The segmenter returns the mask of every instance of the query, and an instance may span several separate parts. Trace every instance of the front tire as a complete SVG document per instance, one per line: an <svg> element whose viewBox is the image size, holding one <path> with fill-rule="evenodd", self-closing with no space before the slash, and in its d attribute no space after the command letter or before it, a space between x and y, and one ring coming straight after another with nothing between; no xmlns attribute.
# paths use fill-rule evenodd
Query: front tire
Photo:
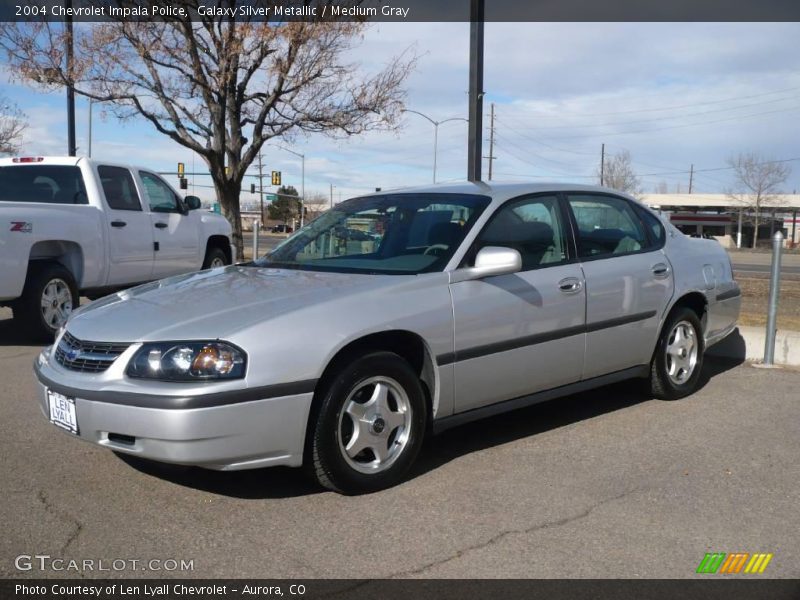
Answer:
<svg viewBox="0 0 800 600"><path fill-rule="evenodd" d="M222 267L228 265L229 263L227 256L221 248L213 246L207 249L203 264L202 269L210 269Z"/></svg>
<svg viewBox="0 0 800 600"><path fill-rule="evenodd" d="M71 313L79 304L79 297L77 285L70 271L58 263L45 263L40 265L32 264L29 269L22 295L15 305L14 314L23 324L31 335L38 340L52 340L56 332L64 324Z"/></svg>
<svg viewBox="0 0 800 600"><path fill-rule="evenodd" d="M694 392L697 388L703 364L704 344L702 325L696 313L687 307L680 307L672 312L664 325L651 363L650 374L650 386L652 395L657 398L669 400L682 398Z"/></svg>
<svg viewBox="0 0 800 600"><path fill-rule="evenodd" d="M309 425L309 440L307 450L307 467L321 486L345 494L357 494L377 491L398 484L416 459L423 441L427 418L425 397L420 380L406 361L396 354L388 352L377 352L365 356L346 366L337 373L322 394L321 405Z"/></svg>

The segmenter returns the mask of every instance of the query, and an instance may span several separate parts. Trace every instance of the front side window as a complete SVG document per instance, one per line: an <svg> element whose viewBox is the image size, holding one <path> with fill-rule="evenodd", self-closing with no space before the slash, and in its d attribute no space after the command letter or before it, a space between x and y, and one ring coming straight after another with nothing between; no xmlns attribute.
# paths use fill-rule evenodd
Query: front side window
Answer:
<svg viewBox="0 0 800 600"><path fill-rule="evenodd" d="M156 212L165 213L180 212L178 202L178 198L169 186L157 176L147 172L140 171L139 174L148 197L151 211Z"/></svg>
<svg viewBox="0 0 800 600"><path fill-rule="evenodd" d="M339 204L296 233L254 264L268 267L355 273L412 274L442 270L454 253L478 217L490 201L485 196L451 194L392 194L352 199Z"/></svg>
<svg viewBox="0 0 800 600"><path fill-rule="evenodd" d="M580 258L589 258L618 255L641 251L647 247L647 237L641 222L630 203L623 199L611 196L572 194L568 199L578 227L577 235L578 253Z"/></svg>
<svg viewBox="0 0 800 600"><path fill-rule="evenodd" d="M501 246L515 249L521 254L523 271L560 263L566 260L566 247L558 199L554 194L521 199L508 202L497 211L477 238L470 260L474 260L474 254L484 246Z"/></svg>
<svg viewBox="0 0 800 600"><path fill-rule="evenodd" d="M80 168L76 166L48 165L27 165L25 166L8 166L0 167L0 201L63 204L89 204Z"/></svg>
<svg viewBox="0 0 800 600"><path fill-rule="evenodd" d="M110 166L100 166L97 168L104 194L109 207L114 210L137 211L141 211L141 204L130 171L126 168Z"/></svg>

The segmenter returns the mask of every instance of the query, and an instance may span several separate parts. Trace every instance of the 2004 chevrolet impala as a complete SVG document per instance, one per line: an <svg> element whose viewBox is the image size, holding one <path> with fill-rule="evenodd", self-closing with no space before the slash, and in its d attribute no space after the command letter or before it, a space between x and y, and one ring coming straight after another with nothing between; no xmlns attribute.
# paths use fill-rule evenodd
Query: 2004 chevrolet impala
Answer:
<svg viewBox="0 0 800 600"><path fill-rule="evenodd" d="M734 330L741 299L726 252L716 241L688 238L633 199L607 189L569 185L458 184L371 195L342 202L254 262L170 278L107 297L75 312L52 345L35 362L42 410L52 423L80 438L114 450L160 461L228 470L280 465L306 466L323 486L349 494L375 490L398 483L416 458L425 434L487 415L628 378L648 378L653 396L671 399L689 395L698 384L705 349Z"/></svg>

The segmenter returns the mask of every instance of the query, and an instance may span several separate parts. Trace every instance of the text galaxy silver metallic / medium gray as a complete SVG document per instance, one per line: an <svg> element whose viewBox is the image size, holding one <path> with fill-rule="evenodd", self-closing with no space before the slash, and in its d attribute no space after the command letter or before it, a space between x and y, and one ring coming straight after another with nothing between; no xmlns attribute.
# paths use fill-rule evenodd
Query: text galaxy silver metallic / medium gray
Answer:
<svg viewBox="0 0 800 600"><path fill-rule="evenodd" d="M35 364L41 407L46 417L68 434L117 451L160 461L229 470L281 465L305 466L323 486L346 493L373 491L398 483L414 461L425 435L477 418L628 378L648 378L653 396L672 399L690 394L698 385L705 349L734 330L741 297L725 250L715 241L688 238L632 198L601 188L563 184L457 184L375 194L340 203L254 262L170 278L109 296L79 309Z"/></svg>

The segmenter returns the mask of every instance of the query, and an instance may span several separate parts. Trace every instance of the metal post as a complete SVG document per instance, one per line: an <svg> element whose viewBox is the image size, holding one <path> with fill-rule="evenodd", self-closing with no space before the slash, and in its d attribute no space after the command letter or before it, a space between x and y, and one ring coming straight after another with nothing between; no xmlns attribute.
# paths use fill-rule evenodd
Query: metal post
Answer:
<svg viewBox="0 0 800 600"><path fill-rule="evenodd" d="M776 322L780 282L781 257L783 242L783 235L781 231L777 231L772 238L773 252L771 270L770 286L764 359L764 365L772 365L774 360L774 350L776 334Z"/></svg>
<svg viewBox="0 0 800 600"><path fill-rule="evenodd" d="M468 167L468 180L473 182L481 181L482 153L482 124L483 88L484 38L484 0L471 0L470 22L469 101Z"/></svg>
<svg viewBox="0 0 800 600"><path fill-rule="evenodd" d="M742 209L739 210L738 219L737 242L737 249L741 249L742 245L742 233L743 217L743 213Z"/></svg>
<svg viewBox="0 0 800 600"><path fill-rule="evenodd" d="M262 155L260 151L257 156L258 160L258 170L259 188L260 210L260 215L262 222L264 219L264 207L263 184L263 174Z"/></svg>
<svg viewBox="0 0 800 600"><path fill-rule="evenodd" d="M259 238L260 222L257 218L253 223L253 260L256 260L259 256Z"/></svg>

